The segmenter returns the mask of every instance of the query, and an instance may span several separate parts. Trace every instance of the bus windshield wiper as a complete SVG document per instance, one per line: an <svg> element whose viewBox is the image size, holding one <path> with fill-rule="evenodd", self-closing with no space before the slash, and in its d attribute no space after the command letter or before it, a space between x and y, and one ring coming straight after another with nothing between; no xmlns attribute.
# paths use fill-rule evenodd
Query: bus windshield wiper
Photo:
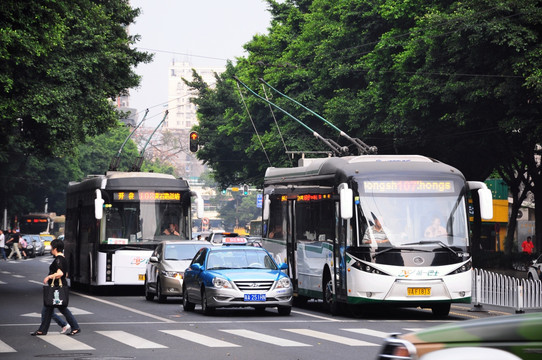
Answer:
<svg viewBox="0 0 542 360"><path fill-rule="evenodd" d="M374 259L379 255L380 255L389 251L398 249L399 250L419 251L424 252L432 252L428 250L410 248L396 247L390 247L388 248L387 248L375 253L372 257ZM417 243L414 243L410 244L403 244L406 245L410 245L419 244Z"/></svg>
<svg viewBox="0 0 542 360"><path fill-rule="evenodd" d="M439 240L423 240L415 243L411 243L405 244L403 245L411 245L430 244L437 244L444 248L448 250L457 256L458 256L458 253L452 248L446 244Z"/></svg>

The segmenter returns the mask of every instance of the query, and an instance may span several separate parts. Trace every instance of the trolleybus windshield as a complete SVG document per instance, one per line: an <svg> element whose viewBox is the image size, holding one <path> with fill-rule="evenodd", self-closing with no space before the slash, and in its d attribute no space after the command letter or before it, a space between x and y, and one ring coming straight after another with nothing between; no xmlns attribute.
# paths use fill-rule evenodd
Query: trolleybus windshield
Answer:
<svg viewBox="0 0 542 360"><path fill-rule="evenodd" d="M459 181L426 179L404 180L391 179L387 180L358 179L359 197L355 199L360 220L360 246L376 247L380 248L391 247L399 248L417 246L425 249L449 247L457 249L466 250L468 243L468 232L465 201L463 187Z"/></svg>
<svg viewBox="0 0 542 360"><path fill-rule="evenodd" d="M110 244L129 244L159 241L169 239L188 239L189 233L187 212L190 208L182 205L181 199L182 193L176 192L132 191L114 191L111 196L113 200L104 204L104 219L101 223L100 235L101 243Z"/></svg>

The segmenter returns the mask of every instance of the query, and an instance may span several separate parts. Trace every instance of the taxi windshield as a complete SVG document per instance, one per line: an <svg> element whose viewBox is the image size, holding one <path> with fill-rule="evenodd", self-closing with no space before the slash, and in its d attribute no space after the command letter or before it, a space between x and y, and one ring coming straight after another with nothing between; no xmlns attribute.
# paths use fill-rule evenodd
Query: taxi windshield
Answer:
<svg viewBox="0 0 542 360"><path fill-rule="evenodd" d="M277 270L277 267L275 263L267 253L263 251L248 249L235 249L237 250L225 251L211 251L208 256L207 265L207 270L238 269L266 269Z"/></svg>

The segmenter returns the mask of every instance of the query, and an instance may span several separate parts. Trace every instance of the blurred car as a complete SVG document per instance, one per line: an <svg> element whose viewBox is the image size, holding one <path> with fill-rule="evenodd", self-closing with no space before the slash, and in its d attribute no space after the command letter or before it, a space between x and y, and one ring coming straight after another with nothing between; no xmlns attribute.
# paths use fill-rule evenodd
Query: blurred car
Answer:
<svg viewBox="0 0 542 360"><path fill-rule="evenodd" d="M39 234L40 238L44 245L44 250L45 252L49 252L51 250L51 246L50 244L53 239L54 241L54 236L49 234Z"/></svg>
<svg viewBox="0 0 542 360"><path fill-rule="evenodd" d="M27 257L31 258L35 258L36 256L32 238L30 235L20 234L21 238L24 239L27 245L26 247L27 248L21 249L21 253L23 249L24 251L25 252Z"/></svg>
<svg viewBox="0 0 542 360"><path fill-rule="evenodd" d="M243 239L247 239L241 236L240 236L236 233L232 232L218 231L212 231L208 237L208 241L213 245L218 246L222 245L224 239L229 238L239 238Z"/></svg>
<svg viewBox="0 0 542 360"><path fill-rule="evenodd" d="M32 244L34 248L35 255L38 256L43 256L45 253L45 247L39 235L29 235L31 238Z"/></svg>
<svg viewBox="0 0 542 360"><path fill-rule="evenodd" d="M394 335L386 340L377 356L377 360L449 360L453 359L478 360L496 359L503 360L533 360L542 358L542 312L502 316L464 321L431 327L423 330L402 335Z"/></svg>
<svg viewBox="0 0 542 360"><path fill-rule="evenodd" d="M531 265L529 266L528 271L527 278L530 280L542 280L542 253L537 259L532 261Z"/></svg>
<svg viewBox="0 0 542 360"><path fill-rule="evenodd" d="M155 249L150 258L146 266L145 285L145 298L150 301L156 296L159 302L164 302L168 296L182 296L182 288L184 271L189 265L195 254L203 247L210 247L211 245L206 241L162 241Z"/></svg>
<svg viewBox="0 0 542 360"><path fill-rule="evenodd" d="M185 272L183 287L183 307L185 311L193 311L196 304L201 304L203 313L207 315L212 314L216 308L225 307L253 307L260 311L264 311L268 307L277 307L280 315L289 315L291 311L293 291L292 284L288 276L283 270L287 270L287 264L283 263L278 265L265 249L246 245L246 239L242 240L237 237L229 237L224 239L224 246L216 246L202 249L197 253L189 267Z"/></svg>

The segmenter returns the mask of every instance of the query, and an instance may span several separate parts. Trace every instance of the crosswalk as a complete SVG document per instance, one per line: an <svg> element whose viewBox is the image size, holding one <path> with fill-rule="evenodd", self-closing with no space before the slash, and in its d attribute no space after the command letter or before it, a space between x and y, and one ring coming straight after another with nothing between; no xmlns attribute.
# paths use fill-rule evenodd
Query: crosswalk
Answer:
<svg viewBox="0 0 542 360"><path fill-rule="evenodd" d="M135 349L166 349L177 343L179 339L205 347L216 348L235 348L242 347L241 343L247 340L282 347L308 347L315 346L324 342L331 342L353 347L370 347L381 346L383 338L390 336L387 333L366 328L348 328L340 329L340 333L331 333L304 328L280 328L281 336L271 335L264 332L245 329L217 329L221 336L213 336L190 330L156 330L159 332L172 336L175 341L169 341L170 346L166 345L167 341L161 344L150 340L142 336L123 331L100 330L94 332L106 338ZM62 351L86 351L95 350L94 346L85 343L86 339L83 334L76 337L71 337L54 333L50 333L45 336L35 337L39 341L43 341ZM18 352L13 347L0 340L0 354ZM403 332L415 331L420 329L414 328L403 328Z"/></svg>

